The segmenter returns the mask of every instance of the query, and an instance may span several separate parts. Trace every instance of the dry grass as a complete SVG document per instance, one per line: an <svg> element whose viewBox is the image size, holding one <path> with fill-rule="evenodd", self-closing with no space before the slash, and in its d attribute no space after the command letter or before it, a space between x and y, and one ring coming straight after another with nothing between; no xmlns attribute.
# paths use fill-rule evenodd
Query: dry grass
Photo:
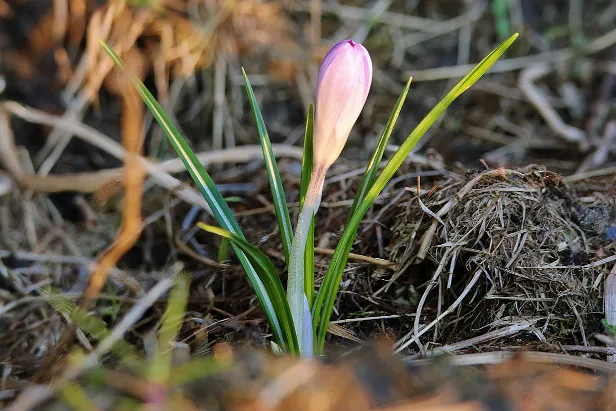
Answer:
<svg viewBox="0 0 616 411"><path fill-rule="evenodd" d="M604 235L614 209L613 199L588 206L581 201L570 188L562 183L560 176L537 167L519 171L502 169L479 172L440 183L433 194L416 196L402 204L403 213L397 217L391 249L393 257L402 266L394 279L419 262L429 267L430 277L424 286L416 313L414 329L396 343L399 351L414 343L425 350L418 337L423 336L426 343L435 346L465 340L505 326L527 322L526 332L534 333L536 343L589 345L589 336L600 330L602 288L600 283L609 270L610 258L597 262L596 251L607 245ZM400 281L385 286L384 290Z"/></svg>
<svg viewBox="0 0 616 411"><path fill-rule="evenodd" d="M72 333L43 290L51 286L68 299L79 300L104 256L110 280L96 282L90 314L114 327L155 287L173 276L180 261L193 276L188 309L179 338L194 357L211 354L218 342L266 347L267 326L240 268L232 262L218 262L219 241L193 229L197 219L213 222L203 199L191 185L152 120L116 80L98 41L106 40L144 79L207 164L224 194L242 199L232 205L248 238L265 250L283 271L282 255L267 184L243 90L240 67L248 68L279 158L289 200L296 202L304 113L313 96L318 60L334 41L350 36L366 44L375 62L374 84L366 108L352 135L343 159L332 169L317 224L317 284L330 259L368 155L408 74L415 81L388 150L390 154L455 78L461 76L498 41L489 1L374 1L369 4L310 1L160 1L160 8L130 6L124 1L57 0L34 10L27 0L0 2L0 16L11 30L0 33L0 69L6 76L6 91L0 111L0 217L0 398L13 398L26 385L63 334L78 336L76 345L93 354L101 342L83 332ZM540 8L509 0L511 29L523 34L513 50L451 109L423 140L365 218L345 272L328 343L331 353L380 336L413 358L444 352L454 352L453 363L471 365L498 362L511 356L500 351L537 350L527 360L612 373L614 365L602 360L616 354L615 342L601 326L603 282L616 257L615 242L606 240L606 229L615 225L614 109L616 32L612 24L616 11L611 1L549 0ZM250 355L214 387L212 397L227 392L237 409L249 405L277 407L301 404L362 409L377 408L365 386L358 387L348 367L297 364L281 358L279 371L252 386L244 380ZM494 367L483 380L498 381L529 372L521 391L540 402L531 387L541 387L551 405L566 397L586 403L612 391L593 380L570 374L551 374L509 364L510 369ZM160 319L165 298L159 295L139 317L124 325L128 342L147 353L151 329ZM440 409L477 409L477 401L462 405L443 382L444 395L387 405L389 410ZM125 388L112 382L132 381L137 399L147 398L148 385L130 375L110 379L103 392L113 398ZM343 382L358 403L340 402L328 392L326 370ZM431 388L387 363L383 378L397 376L389 387L408 377L424 394ZM148 173L141 189L140 174L121 167L125 162ZM286 383L299 373L308 379L299 388ZM508 396L523 396L514 382ZM131 136L130 146L120 144L120 136ZM474 172L483 157L488 168ZM254 388L240 394L236 384ZM210 382L198 384L200 395ZM102 364L113 362L102 354Z"/></svg>

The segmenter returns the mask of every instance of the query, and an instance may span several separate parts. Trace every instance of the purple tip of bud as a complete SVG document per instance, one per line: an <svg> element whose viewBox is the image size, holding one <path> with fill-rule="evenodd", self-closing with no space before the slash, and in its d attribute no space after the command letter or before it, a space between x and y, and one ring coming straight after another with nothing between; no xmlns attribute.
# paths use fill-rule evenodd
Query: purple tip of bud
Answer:
<svg viewBox="0 0 616 411"><path fill-rule="evenodd" d="M327 168L336 160L345 144L349 134L365 103L370 89L372 78L372 63L368 51L360 44L352 40L343 40L335 45L326 55L319 71L316 101L314 147L314 156L315 166L321 165Z"/></svg>

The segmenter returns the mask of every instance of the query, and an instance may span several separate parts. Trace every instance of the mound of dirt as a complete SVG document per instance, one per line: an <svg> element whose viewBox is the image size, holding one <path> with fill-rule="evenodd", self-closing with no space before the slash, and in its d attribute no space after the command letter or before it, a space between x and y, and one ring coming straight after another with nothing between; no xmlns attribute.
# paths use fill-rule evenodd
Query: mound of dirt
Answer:
<svg viewBox="0 0 616 411"><path fill-rule="evenodd" d="M473 172L446 180L429 192L416 195L401 204L402 213L397 216L391 250L392 258L399 263L399 269L392 279L400 282L403 277L420 270L429 274L418 303L413 330L397 344L399 349L415 344L423 351L425 344L457 349L475 346L527 330L526 338L506 342L509 347L543 342L589 346L591 334L602 331L602 281L609 272L615 245L608 240L608 230L616 218L615 198L607 196L593 196L563 182L561 176L539 167L533 166L520 171L501 169Z"/></svg>

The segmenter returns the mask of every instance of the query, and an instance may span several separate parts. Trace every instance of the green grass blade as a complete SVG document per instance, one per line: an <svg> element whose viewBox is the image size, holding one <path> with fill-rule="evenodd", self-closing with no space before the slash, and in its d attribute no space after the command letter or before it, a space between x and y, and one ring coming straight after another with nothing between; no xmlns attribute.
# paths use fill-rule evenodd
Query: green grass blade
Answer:
<svg viewBox="0 0 616 411"><path fill-rule="evenodd" d="M278 220L285 259L288 265L293 235L293 231L289 214L288 207L280 175L272 149L271 144L265 124L248 77L243 69L242 70L248 97L258 131L262 148L271 191L276 215Z"/></svg>
<svg viewBox="0 0 616 411"><path fill-rule="evenodd" d="M286 350L291 353L299 353L299 347L291 314L286 298L286 294L278 276L276 268L271 261L261 250L244 239L224 229L198 222L198 226L205 231L215 234L227 239L242 250L255 268L269 295L279 316L281 326L284 337L282 343Z"/></svg>
<svg viewBox="0 0 616 411"><path fill-rule="evenodd" d="M47 301L56 312L74 322L80 330L90 335L93 340L100 341L108 337L111 332L107 327L107 323L103 320L94 316L77 306L75 302L67 298L48 288L41 288L41 293L45 296ZM122 363L136 370L141 369L142 362L136 349L125 340L120 339L112 346L110 350L121 359Z"/></svg>
<svg viewBox="0 0 616 411"><path fill-rule="evenodd" d="M366 170L363 176L349 213L349 219L354 213L358 205L364 198L369 189L375 181L380 164L388 142L399 115L404 102L408 93L411 84L412 78L409 78L394 107L373 154L366 168Z"/></svg>
<svg viewBox="0 0 616 411"><path fill-rule="evenodd" d="M228 260L228 256L229 242L227 239L223 239L220 243L219 248L217 255L217 262L222 263Z"/></svg>
<svg viewBox="0 0 616 411"><path fill-rule="evenodd" d="M83 388L74 382L70 382L60 387L60 397L73 411L90 411L99 409L97 405L93 401Z"/></svg>
<svg viewBox="0 0 616 411"><path fill-rule="evenodd" d="M500 57L515 40L518 35L514 34L493 51L476 66L435 106L406 139L390 160L358 206L350 218L337 247L316 299L313 320L317 333L317 341L315 341L315 353L321 353L324 345L327 328L346 262L360 223L363 217L378 195L381 192L419 140L451 103L478 80Z"/></svg>
<svg viewBox="0 0 616 411"><path fill-rule="evenodd" d="M495 22L495 28L497 33L500 40L506 39L511 31L511 25L509 15L509 4L508 0L491 0L491 6L492 12Z"/></svg>
<svg viewBox="0 0 616 411"><path fill-rule="evenodd" d="M314 107L311 103L306 122L302 161L300 189L300 211L303 207L304 201L312 173L313 165L313 142L314 120ZM312 307L314 296L314 216L310 225L305 249L304 264L304 289L310 307Z"/></svg>
<svg viewBox="0 0 616 411"><path fill-rule="evenodd" d="M145 86L136 76L132 75L132 79L142 99L163 130L211 209L214 216L221 226L241 238L244 236L233 214L211 178L192 150L165 113L160 105ZM281 342L283 337L278 316L261 280L248 259L239 248L233 246L234 251L245 270L249 280L258 297L269 322L272 326L275 339ZM124 69L124 65L119 57L105 42L101 41L102 46L119 68Z"/></svg>
<svg viewBox="0 0 616 411"><path fill-rule="evenodd" d="M202 380L209 376L226 372L233 366L233 364L223 360L216 358L213 356L206 356L193 359L186 363L178 365L172 368L169 380L171 387L179 387L188 383L193 383L198 380Z"/></svg>
<svg viewBox="0 0 616 411"><path fill-rule="evenodd" d="M182 324L188 299L190 281L187 275L181 274L174 279L175 285L171 291L158 335L158 345L156 348L156 354L153 356L148 374L148 381L156 386L168 387L172 364L172 352L170 343L175 341L180 328Z"/></svg>

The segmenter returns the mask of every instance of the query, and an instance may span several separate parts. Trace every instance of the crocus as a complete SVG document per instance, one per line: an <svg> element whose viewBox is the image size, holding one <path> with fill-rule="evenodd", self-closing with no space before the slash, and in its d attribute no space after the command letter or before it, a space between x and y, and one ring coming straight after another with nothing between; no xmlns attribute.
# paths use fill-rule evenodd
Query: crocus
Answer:
<svg viewBox="0 0 616 411"><path fill-rule="evenodd" d="M314 150L314 171L318 174L327 170L339 156L354 125L365 104L371 84L372 76L372 63L368 52L362 45L351 40L344 40L335 45L326 55L320 68L317 87L314 138L313 144Z"/></svg>
<svg viewBox="0 0 616 411"><path fill-rule="evenodd" d="M302 211L299 216L290 254L287 296L301 352L306 353L308 347L312 347L312 334L310 310L306 311L307 304L304 287L304 256L306 242L311 220L319 205L326 172L340 154L356 121L365 104L372 80L372 63L368 52L362 45L351 40L345 40L338 43L328 52L323 61L319 72L316 97L313 142L313 169Z"/></svg>

